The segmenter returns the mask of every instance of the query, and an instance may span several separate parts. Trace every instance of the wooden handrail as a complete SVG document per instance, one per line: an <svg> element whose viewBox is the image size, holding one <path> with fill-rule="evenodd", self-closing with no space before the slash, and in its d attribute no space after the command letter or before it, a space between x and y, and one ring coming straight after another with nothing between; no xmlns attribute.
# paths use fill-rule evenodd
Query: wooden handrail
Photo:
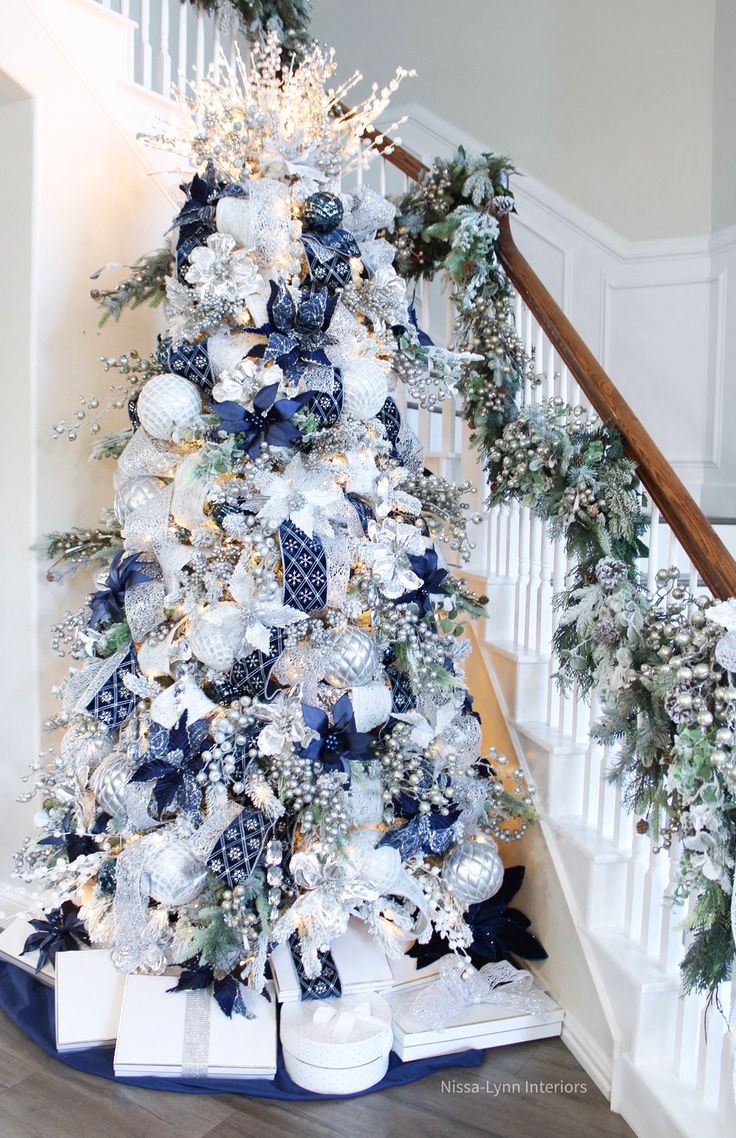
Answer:
<svg viewBox="0 0 736 1138"><path fill-rule="evenodd" d="M635 462L640 480L710 591L720 600L736 596L736 562L716 533L702 511L606 373L515 244L508 218L501 219L500 258L509 278L592 406L603 421L615 425L621 433L627 455ZM428 169L423 163L399 145L382 136L375 148L385 156L386 160L415 181Z"/></svg>
<svg viewBox="0 0 736 1138"><path fill-rule="evenodd" d="M636 464L639 478L705 583L716 598L725 599L736 595L736 563L701 510L631 408L514 243L508 216L501 221L500 258L513 284L595 410L603 421L615 425L621 433L627 454Z"/></svg>

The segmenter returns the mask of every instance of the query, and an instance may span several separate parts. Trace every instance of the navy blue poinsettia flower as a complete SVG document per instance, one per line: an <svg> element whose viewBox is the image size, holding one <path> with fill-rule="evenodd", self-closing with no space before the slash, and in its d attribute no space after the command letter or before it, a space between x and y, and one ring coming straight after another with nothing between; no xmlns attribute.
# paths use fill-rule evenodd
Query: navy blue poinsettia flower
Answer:
<svg viewBox="0 0 736 1138"><path fill-rule="evenodd" d="M39 954L35 971L37 975L48 962L54 965L56 955L59 951L78 950L81 944L89 945L89 938L85 926L79 918L79 908L70 901L65 901L60 907L47 911L45 919L34 919L29 922L36 931L28 936L20 956L37 950Z"/></svg>
<svg viewBox="0 0 736 1138"><path fill-rule="evenodd" d="M408 591L397 598L397 603L414 603L419 607L420 615L430 613L434 610L433 596L441 595L446 593L445 582L448 576L447 570L439 566L437 552L431 548L422 555L408 554L408 558L412 571L421 579L422 583L417 589Z"/></svg>
<svg viewBox="0 0 736 1138"><path fill-rule="evenodd" d="M326 771L341 770L351 779L350 761L369 758L370 747L374 740L371 733L357 732L352 704L347 691L334 706L331 725L328 716L324 710L302 703L303 722L317 733L317 737L301 750L301 754L313 761L321 760Z"/></svg>
<svg viewBox="0 0 736 1138"><path fill-rule="evenodd" d="M81 856L98 852L98 847L94 838L89 834L77 834L73 828L74 824L71 812L67 812L58 827L59 833L40 839L37 844L58 847L59 853L65 853L70 864Z"/></svg>
<svg viewBox="0 0 736 1138"><path fill-rule="evenodd" d="M306 369L312 365L331 366L324 350L326 346L337 342L327 331L337 303L337 296L330 294L326 288L303 291L298 305L283 280L270 283L271 293L267 306L269 321L262 326L248 330L268 337L267 343L254 346L249 352L250 356L278 363L289 382L297 383Z"/></svg>
<svg viewBox="0 0 736 1138"><path fill-rule="evenodd" d="M202 752L206 746L209 734L209 723L205 720L199 720L190 726L187 725L188 714L185 710L178 722L171 730L155 723L150 724L148 758L135 772L131 778L131 782L145 782L154 781L153 793L159 818L174 805L194 817L198 814L201 801L201 789L195 777L204 767Z"/></svg>
<svg viewBox="0 0 736 1138"><path fill-rule="evenodd" d="M90 600L91 614L89 624L96 629L105 623L118 623L125 619L125 593L128 588L146 582L151 579L145 563L141 561L139 552L124 556L124 551L120 549L111 563L107 578L102 588L91 595Z"/></svg>
<svg viewBox="0 0 736 1138"><path fill-rule="evenodd" d="M185 196L185 202L170 228L206 224L214 231L216 220L216 205L220 198L226 196L244 197L246 193L245 187L237 184L217 180L213 164L209 163L203 175L195 174L191 182L181 184L180 188Z"/></svg>
<svg viewBox="0 0 736 1138"><path fill-rule="evenodd" d="M467 950L473 965L478 968L487 963L508 960L513 963L515 958L531 960L545 959L547 954L539 939L529 931L530 919L518 909L508 906L521 887L525 873L524 865L506 868L502 886L492 898L468 908L465 918L473 933L473 941ZM448 952L447 941L435 933L427 943L422 945L415 944L407 953L417 959L417 966L422 967L432 963Z"/></svg>
<svg viewBox="0 0 736 1138"><path fill-rule="evenodd" d="M248 1017L248 1012L242 993L242 985L236 976L231 973L221 977L216 977L213 967L199 963L198 958L192 958L184 964L176 985L166 991L172 993L208 989L212 990L213 997L224 1014L229 1018L236 1014Z"/></svg>
<svg viewBox="0 0 736 1138"><path fill-rule="evenodd" d="M238 447L252 458L257 457L263 442L273 446L291 447L302 439L302 431L293 421L294 415L304 407L312 397L313 392L305 392L293 398L277 400L278 382L261 389L254 398L252 411L233 401L213 402L212 409L220 420L220 430L238 437Z"/></svg>

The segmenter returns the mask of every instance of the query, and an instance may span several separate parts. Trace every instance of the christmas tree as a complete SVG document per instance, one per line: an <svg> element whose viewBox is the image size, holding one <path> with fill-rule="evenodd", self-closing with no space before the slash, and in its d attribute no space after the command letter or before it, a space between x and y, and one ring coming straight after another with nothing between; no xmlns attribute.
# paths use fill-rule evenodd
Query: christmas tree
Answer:
<svg viewBox="0 0 736 1138"><path fill-rule="evenodd" d="M351 914L362 920L389 955L401 954L412 939L462 951L474 942L466 911L496 893L504 875L496 841L522 835L530 809L522 777L494 753L482 756L480 720L464 687L462 620L483 607L449 570L441 548L468 555L466 484L454 485L424 468L418 442L392 393L403 382L426 403L446 395L472 359L438 347L419 329L407 288L394 269L390 231L395 207L367 186L340 193L340 179L371 157L377 121L402 75L349 111L344 108L351 84L330 90L335 61L314 47L296 67L282 67L278 40L271 36L246 66L239 60L193 86L180 130L147 139L186 160L191 172L165 248L141 260L120 286L93 294L107 316L142 302L163 303L167 326L154 353L106 360L129 384L130 429L97 439L96 454L116 458L114 510L97 530L53 535L47 546L63 568L96 565L96 591L56 630L55 645L78 661L58 690L64 709L47 727L64 733L53 757L33 772L42 834L18 852L17 873L44 893L49 943L81 939L110 948L118 969L157 972L178 963L181 988L210 986L226 1012L242 1010L244 988L262 989L270 949L288 941L306 986L318 979Z"/></svg>

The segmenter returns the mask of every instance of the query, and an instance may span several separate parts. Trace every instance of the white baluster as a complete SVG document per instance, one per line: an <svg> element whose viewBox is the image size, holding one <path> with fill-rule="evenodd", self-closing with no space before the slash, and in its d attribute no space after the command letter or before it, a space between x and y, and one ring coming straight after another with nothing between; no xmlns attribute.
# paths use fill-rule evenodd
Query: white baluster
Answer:
<svg viewBox="0 0 736 1138"><path fill-rule="evenodd" d="M646 568L647 578L647 589L652 592L655 588L656 580L656 572L659 567L659 539L660 535L659 531L660 513L658 508L653 502L651 508L649 534L649 546L648 559Z"/></svg>
<svg viewBox="0 0 736 1138"><path fill-rule="evenodd" d="M126 18L130 18L130 0L121 0L120 7L120 14Z"/></svg>
<svg viewBox="0 0 736 1138"><path fill-rule="evenodd" d="M666 972L677 968L683 957L683 932L680 926L684 915L682 904L675 901L674 894L677 881L682 851L681 840L674 836L669 853L669 868L667 885L664 894L661 921L659 961L661 968Z"/></svg>
<svg viewBox="0 0 736 1138"><path fill-rule="evenodd" d="M531 651L540 651L538 636L539 627L538 618L538 606L539 602L543 537L543 523L540 518L530 515L530 548L529 581L526 598L525 633L525 644Z"/></svg>
<svg viewBox="0 0 736 1138"><path fill-rule="evenodd" d="M179 3L178 12L177 71L177 85L181 93L185 91L189 72L188 53L188 20L190 9L188 4Z"/></svg>
<svg viewBox="0 0 736 1138"><path fill-rule="evenodd" d="M639 943L642 953L649 955L658 955L660 947L661 914L668 880L668 867L664 855L660 853L650 840L649 859L643 882L641 923Z"/></svg>
<svg viewBox="0 0 736 1138"><path fill-rule="evenodd" d="M140 28L141 56L142 66L141 79L142 85L147 89L152 89L152 56L150 14L150 0L141 0L139 30Z"/></svg>
<svg viewBox="0 0 736 1138"><path fill-rule="evenodd" d="M204 16L201 12L198 12L196 20L195 62L196 78L201 80L205 74L205 40L206 32Z"/></svg>
<svg viewBox="0 0 736 1138"><path fill-rule="evenodd" d="M159 49L156 64L156 89L167 98L171 92L171 66L170 43L170 15L169 0L159 0L160 6L159 39Z"/></svg>
<svg viewBox="0 0 736 1138"><path fill-rule="evenodd" d="M635 829L632 841L632 854L627 867L626 903L625 908L625 934L635 940L640 934L644 876L647 868L650 848L649 838Z"/></svg>

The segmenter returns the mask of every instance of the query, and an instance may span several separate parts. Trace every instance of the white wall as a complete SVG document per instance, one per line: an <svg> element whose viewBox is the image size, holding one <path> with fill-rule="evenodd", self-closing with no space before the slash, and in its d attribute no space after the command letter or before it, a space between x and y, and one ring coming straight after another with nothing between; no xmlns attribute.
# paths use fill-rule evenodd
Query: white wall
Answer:
<svg viewBox="0 0 736 1138"><path fill-rule="evenodd" d="M713 99L713 149L712 228L717 231L736 224L736 4L731 0L716 0Z"/></svg>
<svg viewBox="0 0 736 1138"><path fill-rule="evenodd" d="M715 0L460 0L452 5L443 0L313 0L314 26L319 38L335 46L344 76L358 66L368 80L383 81L398 63L418 70L399 98L418 103L467 131L486 147L511 156L518 166L628 239L672 238L709 232L711 225L712 105ZM725 70L733 74L734 36L719 42ZM723 11L734 8L733 0L719 0Z"/></svg>
<svg viewBox="0 0 736 1138"><path fill-rule="evenodd" d="M30 545L42 532L96 522L101 506L111 503L110 464L89 464L89 436L72 443L51 440L52 424L75 413L80 393L97 392L104 402L111 381L97 361L101 354L117 355L135 346L145 352L154 348L158 320L146 308L99 332L97 310L89 297L89 274L111 259L129 262L159 244L173 213L170 199L147 170L165 165L160 155L146 156L114 114L117 99L136 112L136 98L116 89L117 79L127 75L128 37L118 20L108 20L97 4L81 0L31 0L3 7L0 46L0 144L7 161L0 185L0 225L5 271L0 311L4 427L3 530L3 628L5 649L0 660L0 713L3 725L3 759L0 771L3 823L0 839L0 884L10 879L10 855L30 826L31 807L13 802L23 788L19 779L48 737L39 737L39 720L59 709L49 692L71 663L54 657L49 648L49 626L91 590L88 573L59 588L45 582L45 566L27 552ZM106 429L125 426L125 416L120 412ZM142 107L141 120L149 122L156 105Z"/></svg>

